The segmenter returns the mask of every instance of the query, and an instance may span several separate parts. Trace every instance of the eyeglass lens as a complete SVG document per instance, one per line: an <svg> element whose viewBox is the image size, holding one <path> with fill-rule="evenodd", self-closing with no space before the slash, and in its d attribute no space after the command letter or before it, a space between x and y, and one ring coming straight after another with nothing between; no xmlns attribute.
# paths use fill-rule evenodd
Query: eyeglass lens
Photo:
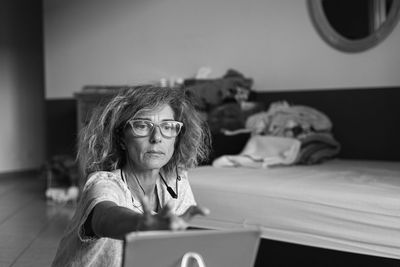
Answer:
<svg viewBox="0 0 400 267"><path fill-rule="evenodd" d="M134 134L141 137L148 136L151 134L154 129L154 127L158 126L162 134L166 137L176 137L179 133L181 129L182 124L180 122L172 121L165 121L158 124L156 124L152 122L143 120L133 120L135 121L130 121L130 124Z"/></svg>

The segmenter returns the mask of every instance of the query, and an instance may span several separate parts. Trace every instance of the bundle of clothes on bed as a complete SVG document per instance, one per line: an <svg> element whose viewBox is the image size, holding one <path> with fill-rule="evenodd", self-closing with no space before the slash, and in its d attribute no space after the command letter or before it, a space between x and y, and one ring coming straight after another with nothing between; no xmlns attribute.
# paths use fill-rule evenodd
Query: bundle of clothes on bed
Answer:
<svg viewBox="0 0 400 267"><path fill-rule="evenodd" d="M314 108L302 105L291 105L284 101L272 103L266 112L261 105L251 105L256 103L247 101L252 90L253 80L245 76L237 70L229 69L223 77L217 79L201 80L185 80L185 87L188 94L194 94L199 101L196 105L197 109L203 112L207 118L211 131L215 137L223 133L223 138L218 138L229 142L227 136L246 134L250 136L241 152L233 155L219 155L211 161L213 166L233 166L266 167L277 165L316 164L335 157L340 152L340 145L334 138L332 132L332 124L328 116Z"/></svg>
<svg viewBox="0 0 400 267"><path fill-rule="evenodd" d="M234 135L238 133L249 132L251 136L240 154L234 155L224 155L214 159L212 164L217 167L236 166L259 167L267 167L276 165L317 164L335 157L340 152L340 145L333 136L332 131L332 124L328 116L316 109L308 106L298 105L291 105L284 101L272 103L267 111L258 112L248 117L245 123L245 129L227 130L223 130L226 135Z"/></svg>

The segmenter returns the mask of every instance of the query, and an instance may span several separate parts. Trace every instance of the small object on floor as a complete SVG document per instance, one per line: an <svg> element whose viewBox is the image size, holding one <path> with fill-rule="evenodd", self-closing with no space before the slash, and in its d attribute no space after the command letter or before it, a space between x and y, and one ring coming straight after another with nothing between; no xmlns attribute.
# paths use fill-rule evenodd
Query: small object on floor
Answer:
<svg viewBox="0 0 400 267"><path fill-rule="evenodd" d="M74 202L78 199L79 193L79 188L75 186L71 186L67 188L48 188L45 193L47 199L55 202L58 203Z"/></svg>
<svg viewBox="0 0 400 267"><path fill-rule="evenodd" d="M78 179L78 166L73 156L67 155L56 155L44 164L43 175L46 180L46 188L45 195L47 199L53 203L68 203L70 202L75 203L79 196Z"/></svg>

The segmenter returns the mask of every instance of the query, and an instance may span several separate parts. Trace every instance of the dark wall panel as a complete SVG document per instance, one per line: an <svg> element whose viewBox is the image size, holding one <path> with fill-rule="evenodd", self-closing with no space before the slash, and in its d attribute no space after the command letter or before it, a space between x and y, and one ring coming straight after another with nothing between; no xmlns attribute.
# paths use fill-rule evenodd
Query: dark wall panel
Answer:
<svg viewBox="0 0 400 267"><path fill-rule="evenodd" d="M325 113L333 122L333 133L336 139L341 143L342 149L339 155L340 158L400 161L400 88L382 88L326 90L270 92L255 93L251 96L252 100L263 102L266 108L273 102L285 100L290 104L311 106ZM59 154L66 154L75 155L76 150L77 124L76 99L63 99L61 100L46 100L47 152L48 157Z"/></svg>
<svg viewBox="0 0 400 267"><path fill-rule="evenodd" d="M46 100L46 138L47 150L46 156L49 158L55 155L65 154L75 156L76 152L77 124L76 99L58 99L56 100Z"/></svg>
<svg viewBox="0 0 400 267"><path fill-rule="evenodd" d="M325 113L331 120L333 124L333 132L336 139L341 143L342 149L339 157L343 158L358 159L385 160L400 161L400 106L399 102L400 98L400 88L380 88L333 90L300 91L282 92L268 92L258 93L252 96L254 100L264 102L268 107L271 102L286 100L289 104L306 105L313 107Z"/></svg>

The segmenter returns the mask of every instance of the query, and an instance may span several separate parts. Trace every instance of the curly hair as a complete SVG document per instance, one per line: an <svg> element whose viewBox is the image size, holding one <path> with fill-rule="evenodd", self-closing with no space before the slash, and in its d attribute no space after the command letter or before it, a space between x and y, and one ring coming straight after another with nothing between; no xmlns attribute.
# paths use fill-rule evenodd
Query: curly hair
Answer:
<svg viewBox="0 0 400 267"><path fill-rule="evenodd" d="M191 95L186 93L184 89L180 88L161 87L148 85L122 89L106 104L95 109L89 122L79 133L78 150L77 158L84 175L97 171L111 171L122 167L127 162L126 155L120 146L122 129L125 127L127 121L135 116L139 111L156 109L166 104L170 106L174 113L175 120L183 122L184 126L175 143L175 150L170 160L162 169L167 173L171 173L178 166L186 169L191 168L206 160L210 152L211 142L210 134L208 126L194 106L194 100Z"/></svg>

